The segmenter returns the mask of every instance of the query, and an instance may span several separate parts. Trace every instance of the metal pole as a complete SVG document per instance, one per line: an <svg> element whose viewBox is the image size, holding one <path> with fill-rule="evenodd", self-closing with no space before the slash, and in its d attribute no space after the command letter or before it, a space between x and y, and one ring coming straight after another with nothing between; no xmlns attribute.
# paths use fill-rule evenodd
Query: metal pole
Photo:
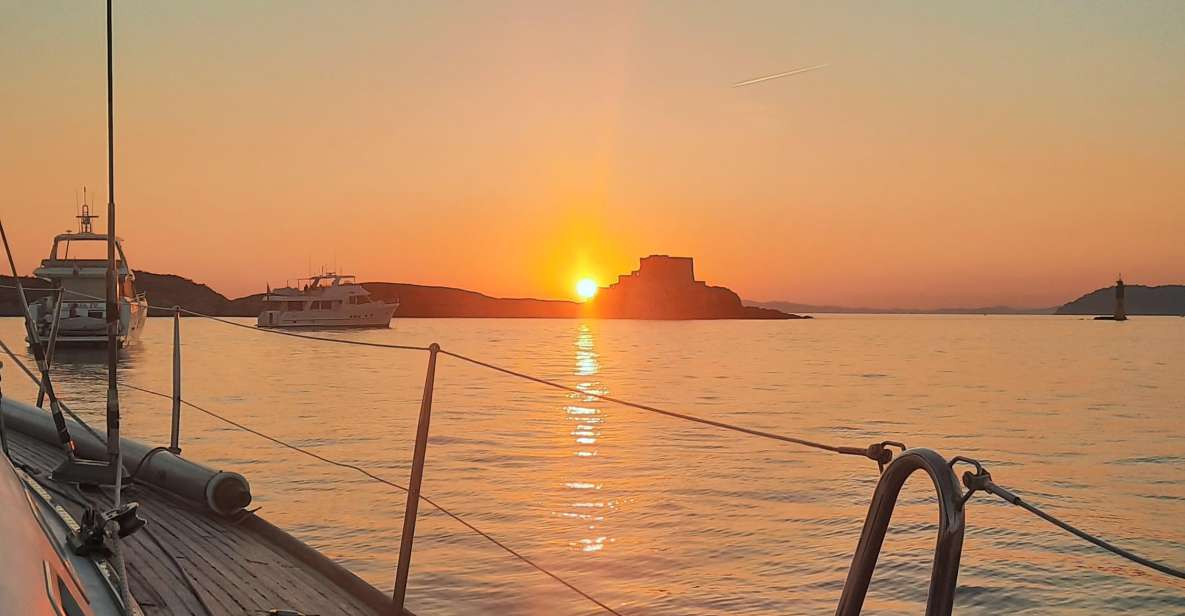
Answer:
<svg viewBox="0 0 1185 616"><path fill-rule="evenodd" d="M2 450L3 455L10 458L7 436L5 427L4 414L2 406L3 394L1 389L0 392L0 450ZM4 364L0 363L0 368L2 368ZM2 372L0 372L0 377L2 377Z"/></svg>
<svg viewBox="0 0 1185 616"><path fill-rule="evenodd" d="M20 298L23 316L28 340L32 348L41 378L41 382L50 401L51 413L60 442L67 457L67 463L75 460L75 444L69 435L67 425L59 403L53 388L44 352L38 334L36 325L33 321L21 281L16 269L14 260L2 222L0 222L0 239L3 243L16 288L17 293Z"/></svg>
<svg viewBox="0 0 1185 616"><path fill-rule="evenodd" d="M876 488L863 529L836 612L836 616L859 616L898 496L906 480L917 470L924 470L930 477L937 491L939 507L939 526L925 616L948 616L952 613L965 526L964 510L960 502L962 492L957 479L948 462L935 452L928 449L910 449L895 458L885 469Z"/></svg>
<svg viewBox="0 0 1185 616"><path fill-rule="evenodd" d="M173 351L173 385L172 408L172 420L170 444L169 450L174 454L180 454L179 438L181 403L181 362L180 339L180 306L174 306Z"/></svg>
<svg viewBox="0 0 1185 616"><path fill-rule="evenodd" d="M107 109L108 131L108 192L107 267L106 290L107 352L108 387L106 405L107 453L114 472L122 472L115 466L120 456L120 414L117 377L117 366L119 347L118 338L120 323L118 292L119 278L116 259L116 212L114 158L113 71L112 10L111 0L107 0L107 19L106 23L107 45ZM120 503L120 495L117 491L114 497L116 508Z"/></svg>
<svg viewBox="0 0 1185 616"><path fill-rule="evenodd" d="M108 209L107 257L108 262L106 303L108 383L106 413L107 435L107 451L111 469L114 473L115 490L113 496L113 503L116 510L121 506L122 498L123 459L120 441L120 410L118 394L117 369L120 324L119 303L119 290L120 282L116 259L116 211L114 157L113 68L112 0L106 1L108 157L108 188L109 192ZM113 549L120 581L119 587L120 597L126 609L130 606L130 596L127 572L118 535L113 538Z"/></svg>
<svg viewBox="0 0 1185 616"><path fill-rule="evenodd" d="M429 346L429 357L418 423L402 531L393 598L392 615L402 616L404 608L421 486L425 462L434 384L434 378L437 355L440 349L438 344L434 343Z"/></svg>
<svg viewBox="0 0 1185 616"><path fill-rule="evenodd" d="M59 330L60 315L64 297L65 288L59 287L49 334L46 351L46 364L48 368L52 366ZM38 408L43 408L45 396L45 383L40 383L37 401Z"/></svg>

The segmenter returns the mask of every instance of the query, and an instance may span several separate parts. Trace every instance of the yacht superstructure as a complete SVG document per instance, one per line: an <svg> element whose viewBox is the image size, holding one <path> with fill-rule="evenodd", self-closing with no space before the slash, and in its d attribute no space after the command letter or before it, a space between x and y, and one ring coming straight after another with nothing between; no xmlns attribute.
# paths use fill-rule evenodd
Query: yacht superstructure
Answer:
<svg viewBox="0 0 1185 616"><path fill-rule="evenodd" d="M107 344L105 290L108 262L100 253L105 250L108 236L93 232L92 222L97 216L90 213L89 205L84 204L79 217L80 227L77 233L68 232L55 236L49 256L33 271L34 275L51 283L55 292L41 298L29 306L40 340L44 343L49 340L54 324L55 305L58 310L56 345ZM148 307L146 297L135 289L134 274L127 262L121 240L116 238L115 247L117 255L117 302L119 313L118 346L123 347L137 338L146 321Z"/></svg>
<svg viewBox="0 0 1185 616"><path fill-rule="evenodd" d="M363 286L356 283L354 276L330 272L297 281L297 287L287 287L269 291L264 297L265 309L257 318L257 326L269 328L317 328L388 327L394 312L398 307L398 302L390 304L372 299L369 292Z"/></svg>

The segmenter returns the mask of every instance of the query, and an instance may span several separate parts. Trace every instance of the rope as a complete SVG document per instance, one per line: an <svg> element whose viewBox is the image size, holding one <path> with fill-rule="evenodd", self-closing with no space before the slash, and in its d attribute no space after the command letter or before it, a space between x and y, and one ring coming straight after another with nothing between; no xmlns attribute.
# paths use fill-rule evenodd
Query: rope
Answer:
<svg viewBox="0 0 1185 616"><path fill-rule="evenodd" d="M993 483L990 479L984 482L978 487L999 497L1009 503L1025 510L1057 527L1101 548L1135 563L1173 577L1185 579L1185 570L1179 569L1142 557L1082 530L1049 514L1037 507L1026 502L1019 496Z"/></svg>
<svg viewBox="0 0 1185 616"><path fill-rule="evenodd" d="M440 353L462 361L557 389L652 413L755 436L841 454L866 456L883 464L887 462L878 459L884 444L898 444L885 441L879 449L831 445L797 437L783 435L666 410L606 395L590 392L512 370L440 348ZM268 333L318 341L402 350L429 351L428 347L407 345L399 345L314 336L292 332L250 326L223 318L178 307L177 310L190 315L261 333ZM66 290L69 294L95 299L101 298L76 291ZM149 308L172 311L173 309L149 304Z"/></svg>
<svg viewBox="0 0 1185 616"><path fill-rule="evenodd" d="M421 494L418 498L444 514L536 570L548 576L604 610L616 616L622 616L619 612L593 597L584 591L493 537L428 497ZM355 471L373 480L404 492L409 491L406 487L381 477L359 466L331 459L306 449L261 432L183 399L182 404L216 419L284 447L331 465ZM172 400L171 395L124 383L125 387L148 394Z"/></svg>
<svg viewBox="0 0 1185 616"><path fill-rule="evenodd" d="M797 437L789 436L662 409L602 394L583 390L493 364L440 348L440 353L468 363L556 389L639 410L731 431L841 454L865 455L883 464L877 455L876 445L864 448L831 445ZM1185 579L1185 571L1144 558L1079 529L1024 501L1018 496L988 481L983 489L1084 540L1130 561L1174 577ZM386 344L321 337L276 330L258 328L190 310L179 308L181 312L195 316L258 332L270 333L327 342L406 350L429 351L427 347ZM329 459L261 433L182 399L183 404L251 433L327 463L356 471L384 484L406 491L404 487L381 478L359 467ZM612 613L618 613L437 504L427 497L419 497L435 508L529 565L558 581L592 602ZM125 384L132 389L171 399L169 395ZM5 345L5 350L31 378L36 379ZM100 300L96 297L72 291L67 292ZM89 429L75 414L65 409L77 420ZM172 310L172 308L149 306L161 310ZM885 445L898 443L881 442L880 449ZM7 288L17 288L7 285L0 285Z"/></svg>
<svg viewBox="0 0 1185 616"><path fill-rule="evenodd" d="M177 571L178 575L186 584L192 594L207 616L214 616L215 614L195 585L193 581L174 554L167 549L151 530L152 520L145 516L149 523L139 529L138 533L142 533L159 548L161 554L167 558ZM65 490L60 488L57 483L40 481L37 474L27 471L25 472L47 492L52 492L55 496L71 502L84 509L95 508L94 503L76 488L77 496L71 495ZM139 514L143 516L146 515L142 509ZM129 479L130 484L134 477Z"/></svg>
<svg viewBox="0 0 1185 616"><path fill-rule="evenodd" d="M178 308L182 312L194 316L208 319L229 325L257 332L288 336L298 338L319 341L370 347L403 350L428 351L427 347L407 345L400 345L315 336L274 329L256 327L239 323L222 318L182 308ZM148 307L172 311L172 308L164 308L153 306Z"/></svg>
<svg viewBox="0 0 1185 616"><path fill-rule="evenodd" d="M439 353L479 366L557 389L648 412L737 432L837 453L847 453L849 449L853 450L858 449L830 445L796 437L788 436L666 410L610 396L587 391L529 375L446 350L442 348ZM859 451L862 455L866 450L859 447Z"/></svg>

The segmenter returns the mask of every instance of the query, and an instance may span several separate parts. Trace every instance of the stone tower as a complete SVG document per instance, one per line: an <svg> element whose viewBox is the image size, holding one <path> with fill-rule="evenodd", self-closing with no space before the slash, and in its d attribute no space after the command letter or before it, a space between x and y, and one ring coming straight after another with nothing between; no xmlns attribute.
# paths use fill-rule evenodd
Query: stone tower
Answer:
<svg viewBox="0 0 1185 616"><path fill-rule="evenodd" d="M1116 282L1115 301L1115 305L1113 318L1117 321L1122 321L1126 320L1125 296L1125 285L1120 274Z"/></svg>

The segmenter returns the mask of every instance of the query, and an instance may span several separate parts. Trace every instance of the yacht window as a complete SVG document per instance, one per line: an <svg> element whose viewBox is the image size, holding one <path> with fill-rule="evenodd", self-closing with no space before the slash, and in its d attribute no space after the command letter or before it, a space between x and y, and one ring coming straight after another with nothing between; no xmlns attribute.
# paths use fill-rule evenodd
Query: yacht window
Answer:
<svg viewBox="0 0 1185 616"><path fill-rule="evenodd" d="M90 240L63 240L57 244L57 258L61 260L68 259L101 262L105 262L107 258L107 250L106 241L102 239L94 239Z"/></svg>
<svg viewBox="0 0 1185 616"><path fill-rule="evenodd" d="M304 311L304 302L288 302L288 311Z"/></svg>

